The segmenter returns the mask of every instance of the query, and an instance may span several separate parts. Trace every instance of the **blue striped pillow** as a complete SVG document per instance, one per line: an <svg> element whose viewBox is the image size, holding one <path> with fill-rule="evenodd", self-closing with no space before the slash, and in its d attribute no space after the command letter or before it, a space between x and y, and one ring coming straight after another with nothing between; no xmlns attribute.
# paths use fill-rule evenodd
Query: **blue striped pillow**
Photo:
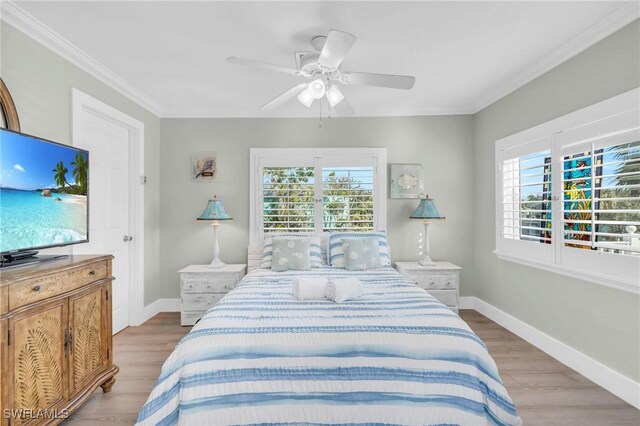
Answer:
<svg viewBox="0 0 640 426"><path fill-rule="evenodd" d="M328 263L333 267L345 267L344 252L342 242L342 238L376 237L378 240L378 245L382 266L391 266L389 247L387 241L386 232L382 231L377 232L332 232L330 235L328 245Z"/></svg>
<svg viewBox="0 0 640 426"><path fill-rule="evenodd" d="M323 262L322 261L321 238L315 234L305 233L271 233L265 235L263 250L263 261L260 267L264 269L272 269L273 245L273 239L282 237L291 238L311 238L310 249L310 260L311 268L320 268Z"/></svg>

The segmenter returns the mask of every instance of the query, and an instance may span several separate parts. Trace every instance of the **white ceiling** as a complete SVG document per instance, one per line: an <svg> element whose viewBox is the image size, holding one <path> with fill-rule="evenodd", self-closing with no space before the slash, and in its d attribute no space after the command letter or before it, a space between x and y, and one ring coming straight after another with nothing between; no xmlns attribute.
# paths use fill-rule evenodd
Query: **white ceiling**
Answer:
<svg viewBox="0 0 640 426"><path fill-rule="evenodd" d="M295 67L293 51L310 49L309 39L333 28L353 33L359 38L341 67L345 70L416 75L416 84L412 91L360 86L346 86L343 91L359 115L370 116L473 113L638 17L638 2L326 2L157 2L112 2L102 1L80 2L22 1L12 3L24 12L23 22L42 24L65 40L112 73L124 86L133 85L161 116L176 117L318 116L318 107L308 109L294 100L276 111L260 112L259 106L300 81L298 77L228 64L224 60L229 56L238 56Z"/></svg>

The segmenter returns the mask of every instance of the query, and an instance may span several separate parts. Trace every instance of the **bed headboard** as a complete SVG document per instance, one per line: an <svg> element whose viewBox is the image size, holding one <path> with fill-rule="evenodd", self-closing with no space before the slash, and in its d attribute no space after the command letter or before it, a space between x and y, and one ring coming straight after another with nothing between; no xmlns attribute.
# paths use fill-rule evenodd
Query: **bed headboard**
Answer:
<svg viewBox="0 0 640 426"><path fill-rule="evenodd" d="M247 251L247 272L250 272L255 269L258 269L262 263L263 257L263 245L256 245L252 246L248 246Z"/></svg>

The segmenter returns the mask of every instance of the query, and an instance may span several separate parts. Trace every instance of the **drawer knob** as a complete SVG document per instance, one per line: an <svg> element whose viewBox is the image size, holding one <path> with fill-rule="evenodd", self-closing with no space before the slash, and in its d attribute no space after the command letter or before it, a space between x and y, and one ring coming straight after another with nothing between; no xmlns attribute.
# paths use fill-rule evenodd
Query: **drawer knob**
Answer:
<svg viewBox="0 0 640 426"><path fill-rule="evenodd" d="M89 273L89 275L94 276L96 274L95 270L90 270Z"/></svg>
<svg viewBox="0 0 640 426"><path fill-rule="evenodd" d="M41 288L41 285L37 284L38 285L34 285L32 289L35 292L40 292Z"/></svg>
<svg viewBox="0 0 640 426"><path fill-rule="evenodd" d="M448 286L446 287L451 287L451 281L447 281L446 285Z"/></svg>

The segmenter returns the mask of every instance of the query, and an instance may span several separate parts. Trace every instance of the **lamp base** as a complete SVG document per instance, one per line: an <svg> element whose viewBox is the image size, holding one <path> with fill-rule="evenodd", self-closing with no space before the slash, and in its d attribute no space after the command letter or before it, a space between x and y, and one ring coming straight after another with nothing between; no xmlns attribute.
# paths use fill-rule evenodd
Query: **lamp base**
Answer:
<svg viewBox="0 0 640 426"><path fill-rule="evenodd" d="M436 264L430 257L429 255L425 256L418 262L419 265L424 266L435 266Z"/></svg>
<svg viewBox="0 0 640 426"><path fill-rule="evenodd" d="M209 267L214 268L221 268L227 265L218 258L216 258L212 260L212 261L209 265Z"/></svg>

